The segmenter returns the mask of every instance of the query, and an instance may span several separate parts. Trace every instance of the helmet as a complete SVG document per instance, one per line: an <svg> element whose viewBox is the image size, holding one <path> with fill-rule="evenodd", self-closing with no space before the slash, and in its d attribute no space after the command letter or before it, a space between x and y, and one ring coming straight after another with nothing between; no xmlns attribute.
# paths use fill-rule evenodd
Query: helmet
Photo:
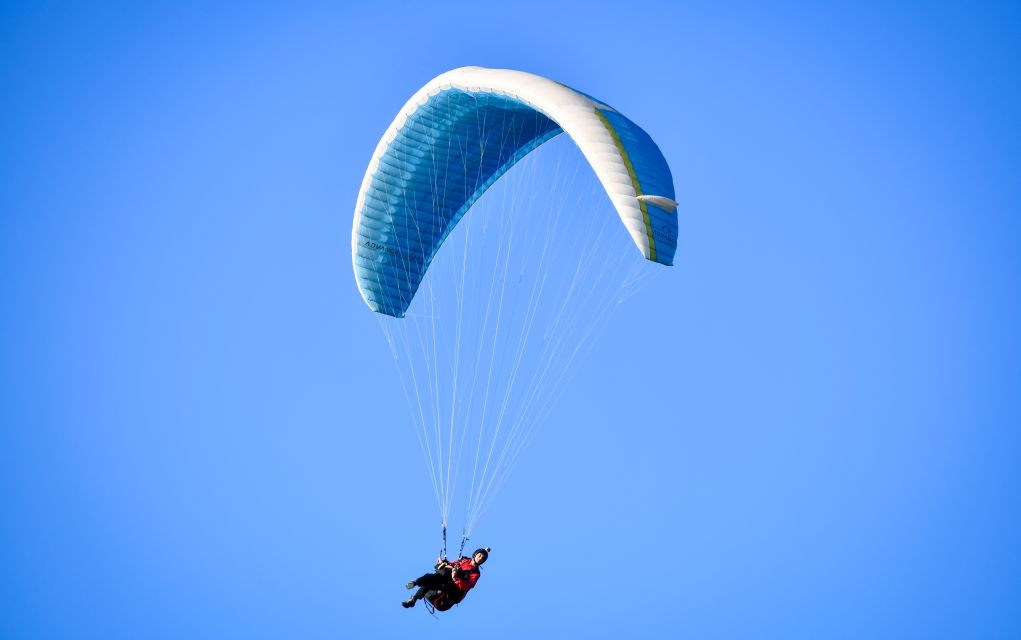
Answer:
<svg viewBox="0 0 1021 640"><path fill-rule="evenodd" d="M488 560L489 553L492 549L488 547L486 548L478 548L472 553L472 557L480 553L484 556L484 560Z"/></svg>

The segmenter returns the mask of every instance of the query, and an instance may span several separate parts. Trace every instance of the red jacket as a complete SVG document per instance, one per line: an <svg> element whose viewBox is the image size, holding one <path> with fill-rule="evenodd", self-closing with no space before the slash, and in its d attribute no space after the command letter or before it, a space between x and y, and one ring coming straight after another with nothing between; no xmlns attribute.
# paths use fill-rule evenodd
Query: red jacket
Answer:
<svg viewBox="0 0 1021 640"><path fill-rule="evenodd" d="M433 605L440 611L445 611L463 600L469 590L475 586L480 576L480 567L474 566L471 558L462 557L448 563L458 569L457 575L453 580L456 588L440 594L432 600Z"/></svg>
<svg viewBox="0 0 1021 640"><path fill-rule="evenodd" d="M480 571L479 567L475 566L471 558L461 557L452 564L458 568L458 573L454 581L462 593L460 598L463 598L467 591L473 588L477 582L480 576Z"/></svg>

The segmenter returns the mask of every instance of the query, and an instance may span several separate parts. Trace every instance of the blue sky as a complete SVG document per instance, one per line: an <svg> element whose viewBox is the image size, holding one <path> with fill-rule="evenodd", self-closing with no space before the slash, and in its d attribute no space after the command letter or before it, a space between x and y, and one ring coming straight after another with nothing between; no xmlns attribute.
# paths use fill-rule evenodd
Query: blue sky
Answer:
<svg viewBox="0 0 1021 640"><path fill-rule="evenodd" d="M1019 93L1021 10L1010 4L706 4L464 3L401 6L150 4L144 7L8 2L1 11L0 302L0 635L6 638L384 638L481 630L489 637L902 638L1016 637L1021 634L1021 432ZM477 590L440 621L398 607L404 581L427 568L436 550L436 508L384 340L352 281L349 237L355 197L371 152L397 110L415 90L442 71L469 64L520 69L548 76L604 99L653 134L671 165L681 206L677 266L654 281L657 304L621 308L472 539L495 549ZM657 358L635 349L634 327L646 331Z"/></svg>

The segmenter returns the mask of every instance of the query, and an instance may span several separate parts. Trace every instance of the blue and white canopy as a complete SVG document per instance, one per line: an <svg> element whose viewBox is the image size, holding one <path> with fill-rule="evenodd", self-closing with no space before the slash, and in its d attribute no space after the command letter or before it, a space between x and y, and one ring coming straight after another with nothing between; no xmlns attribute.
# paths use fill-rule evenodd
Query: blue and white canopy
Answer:
<svg viewBox="0 0 1021 640"><path fill-rule="evenodd" d="M352 236L352 250L355 276L363 298L374 311L403 318L438 248L465 213L502 174L539 145L564 131L575 142L594 171L639 250L647 259L670 266L676 249L677 225L675 195L671 173L662 153L647 133L607 104L549 79L520 71L464 67L440 75L424 86L407 102L379 142L364 177L356 203Z"/></svg>

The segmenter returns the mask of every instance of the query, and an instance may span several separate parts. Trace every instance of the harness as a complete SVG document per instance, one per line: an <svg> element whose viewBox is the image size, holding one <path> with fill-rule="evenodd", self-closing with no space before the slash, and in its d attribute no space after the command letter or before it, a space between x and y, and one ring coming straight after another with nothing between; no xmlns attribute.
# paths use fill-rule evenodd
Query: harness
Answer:
<svg viewBox="0 0 1021 640"><path fill-rule="evenodd" d="M458 603L454 603L446 604L452 595L443 589L429 591L422 600L427 603L431 613L437 610L444 611L448 610ZM477 576L481 573L478 567L474 567L467 569L461 568L460 563L454 563L444 560L435 564L435 572L440 573L445 571L451 572L456 565L460 574L468 576Z"/></svg>
<svg viewBox="0 0 1021 640"><path fill-rule="evenodd" d="M448 610L455 605L444 606L451 595L441 589L430 592L422 599L429 613L435 617L435 612ZM442 542L440 554L440 560L435 566L436 573L444 570L451 571L455 565L447 560L447 527L445 521L441 524L442 534ZM463 558L463 550L469 538L467 532L463 532L458 552L458 559ZM469 575L481 575L478 566L463 570L458 563L459 572Z"/></svg>

